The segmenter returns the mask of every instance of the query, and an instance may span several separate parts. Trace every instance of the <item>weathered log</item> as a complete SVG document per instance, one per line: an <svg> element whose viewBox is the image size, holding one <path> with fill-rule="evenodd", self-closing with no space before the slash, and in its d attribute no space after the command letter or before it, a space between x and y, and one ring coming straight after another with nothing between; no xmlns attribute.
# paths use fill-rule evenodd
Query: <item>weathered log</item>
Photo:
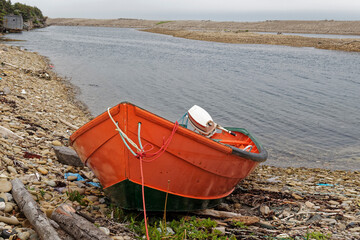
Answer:
<svg viewBox="0 0 360 240"><path fill-rule="evenodd" d="M12 194L19 207L31 224L35 229L39 236L43 240L61 240L57 233L50 223L49 220L43 212L42 212L30 193L26 190L23 184L20 179L17 178L11 181L12 185Z"/></svg>
<svg viewBox="0 0 360 240"><path fill-rule="evenodd" d="M75 130L77 130L79 127L72 124L61 118L58 118L60 122L61 122L71 128Z"/></svg>
<svg viewBox="0 0 360 240"><path fill-rule="evenodd" d="M242 222L246 225L251 225L259 222L260 220L258 217L254 216L244 216L240 214L236 213L223 211L219 211L211 209L205 209L207 210L202 210L194 212L195 214L205 216L209 216L219 218L226 218L225 222L226 221L229 222L234 221L238 221Z"/></svg>
<svg viewBox="0 0 360 240"><path fill-rule="evenodd" d="M62 229L63 229L71 235L78 240L110 240L112 239L108 236L93 224L88 221L84 218L76 214L76 211L69 205L64 203L59 206L52 214L51 218L59 224Z"/></svg>
<svg viewBox="0 0 360 240"><path fill-rule="evenodd" d="M194 214L208 216L220 218L233 218L243 216L240 214L231 212L221 211L210 209L204 209L206 210L201 210L193 212L196 213Z"/></svg>
<svg viewBox="0 0 360 240"><path fill-rule="evenodd" d="M4 127L0 126L0 136L5 137L9 137L15 139L22 139L24 138L16 134L10 130Z"/></svg>

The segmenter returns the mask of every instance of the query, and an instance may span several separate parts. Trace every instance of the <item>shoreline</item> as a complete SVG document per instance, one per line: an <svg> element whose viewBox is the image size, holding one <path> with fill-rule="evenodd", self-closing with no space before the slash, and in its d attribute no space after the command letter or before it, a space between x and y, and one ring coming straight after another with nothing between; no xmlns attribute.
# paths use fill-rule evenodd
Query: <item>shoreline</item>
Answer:
<svg viewBox="0 0 360 240"><path fill-rule="evenodd" d="M311 47L321 49L354 52L360 52L360 38L339 39L315 37L308 37L292 35L283 35L282 33L326 34L341 35L356 35L360 36L360 21L334 21L330 20L316 21L284 21L280 20L257 22L226 22L179 20L175 21L164 21L133 19L92 19L56 18L54 19L48 19L47 24L61 26L82 26L105 27L132 28L136 28L142 31L154 33L163 34L194 40L208 41L238 44L259 44L280 45L296 47ZM260 34L263 32L280 33L278 34Z"/></svg>
<svg viewBox="0 0 360 240"><path fill-rule="evenodd" d="M227 31L202 31L180 30L175 30L160 28L153 28L151 29L144 29L140 31L169 35L182 38L205 41L238 44L255 44L278 45L297 47L310 47L319 49L355 52L360 52L360 39L343 39L321 38L276 34L263 34L251 32Z"/></svg>
<svg viewBox="0 0 360 240"><path fill-rule="evenodd" d="M73 167L59 164L52 149L52 145L68 146L68 139L73 129L64 123L63 120L77 126L81 126L90 120L89 113L79 106L74 99L76 92L71 84L52 71L49 59L38 54L0 43L0 62L6 62L0 66L0 125L10 130L22 139L13 138L0 134L1 178L8 180L19 177L29 189L33 189L34 194L40 198L40 204L44 212L50 212L68 197L64 192L56 192L51 184L55 181L63 182L71 189L78 190L85 194L87 199L92 199L92 205L99 209L95 211L88 209L88 214L101 223L106 223L108 206L99 202L104 197L102 192L93 187L79 187L75 182L65 181L63 176L65 172L80 173L90 177L93 182L97 180L88 168ZM248 226L246 234L250 232L261 239L265 235L276 237L282 234L286 234L291 237L305 234L309 231L315 231L325 234L331 233L334 239L355 239L360 237L360 209L359 205L360 193L360 172L322 169L294 168L283 168L261 165L246 179L238 185L233 194L225 198L225 203L216 209L240 213L246 216L256 216L259 220L256 224ZM115 226L104 225L110 229L112 236L135 236L130 233L120 234ZM27 222L18 210L14 214L9 212L5 215L17 217L25 228ZM28 159L24 157L24 151L39 155L41 159ZM30 177L37 172L41 177L41 181ZM227 226L225 222L219 221L227 227L231 233L231 227ZM19 227L9 226L15 230Z"/></svg>

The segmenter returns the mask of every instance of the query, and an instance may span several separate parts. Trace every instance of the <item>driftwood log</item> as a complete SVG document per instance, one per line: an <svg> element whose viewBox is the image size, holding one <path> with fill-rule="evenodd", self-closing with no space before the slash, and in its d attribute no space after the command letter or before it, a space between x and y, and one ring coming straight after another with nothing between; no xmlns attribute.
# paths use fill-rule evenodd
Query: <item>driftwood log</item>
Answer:
<svg viewBox="0 0 360 240"><path fill-rule="evenodd" d="M35 229L39 236L43 240L61 240L54 228L52 226L49 220L43 212L42 212L30 193L26 189L20 179L17 178L11 181L12 185L12 194L19 207L31 224Z"/></svg>
<svg viewBox="0 0 360 240"><path fill-rule="evenodd" d="M219 218L225 218L225 221L232 221L234 220L242 222L246 225L251 225L259 222L260 220L258 217L254 216L244 216L240 214L232 212L221 211L210 209L206 209L204 210L196 211L193 213L199 215L203 216L207 216Z"/></svg>
<svg viewBox="0 0 360 240"><path fill-rule="evenodd" d="M61 228L78 240L110 240L112 239L103 232L92 223L88 221L84 218L76 214L76 210L67 204L62 204L52 213L51 218L59 224Z"/></svg>

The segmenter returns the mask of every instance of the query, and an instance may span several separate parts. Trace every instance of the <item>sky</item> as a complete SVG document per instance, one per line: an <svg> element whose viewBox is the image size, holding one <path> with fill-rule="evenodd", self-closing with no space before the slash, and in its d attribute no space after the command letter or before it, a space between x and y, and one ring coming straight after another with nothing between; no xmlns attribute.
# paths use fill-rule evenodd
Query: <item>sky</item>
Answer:
<svg viewBox="0 0 360 240"><path fill-rule="evenodd" d="M37 7L42 11L44 15L53 18L61 17L70 18L91 18L104 19L129 18L155 20L203 20L226 21L253 21L276 20L360 20L360 0L19 0L17 1L13 0L13 3L18 2Z"/></svg>

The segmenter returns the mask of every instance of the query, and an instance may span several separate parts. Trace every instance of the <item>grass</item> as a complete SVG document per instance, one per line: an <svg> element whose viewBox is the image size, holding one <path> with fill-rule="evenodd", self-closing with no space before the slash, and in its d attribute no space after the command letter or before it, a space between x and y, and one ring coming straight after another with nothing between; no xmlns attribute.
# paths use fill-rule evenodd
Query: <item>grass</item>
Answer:
<svg viewBox="0 0 360 240"><path fill-rule="evenodd" d="M165 23L174 22L172 21L161 21L157 23L156 24L156 25L165 24Z"/></svg>
<svg viewBox="0 0 360 240"><path fill-rule="evenodd" d="M67 190L66 195L67 195L69 200L73 202L78 202L80 205L85 206L87 205L85 200L84 199L85 196L80 194L78 191L72 191L68 192Z"/></svg>
<svg viewBox="0 0 360 240"><path fill-rule="evenodd" d="M183 217L179 219L175 219L171 221L166 223L166 228L163 220L158 218L158 219L155 218L149 219L149 235L150 239L175 239L177 240L186 239L236 239L235 236L223 236L222 232L214 229L217 225L216 221L209 218L207 219L199 219L195 217L187 218L189 217ZM145 234L145 226L144 221L136 221L135 218L130 218L130 229L137 233L140 237L138 238L141 239Z"/></svg>
<svg viewBox="0 0 360 240"><path fill-rule="evenodd" d="M326 240L331 239L331 234L328 234L326 235L320 232L310 232L312 233L307 233L306 236L306 240L314 239L317 240Z"/></svg>

